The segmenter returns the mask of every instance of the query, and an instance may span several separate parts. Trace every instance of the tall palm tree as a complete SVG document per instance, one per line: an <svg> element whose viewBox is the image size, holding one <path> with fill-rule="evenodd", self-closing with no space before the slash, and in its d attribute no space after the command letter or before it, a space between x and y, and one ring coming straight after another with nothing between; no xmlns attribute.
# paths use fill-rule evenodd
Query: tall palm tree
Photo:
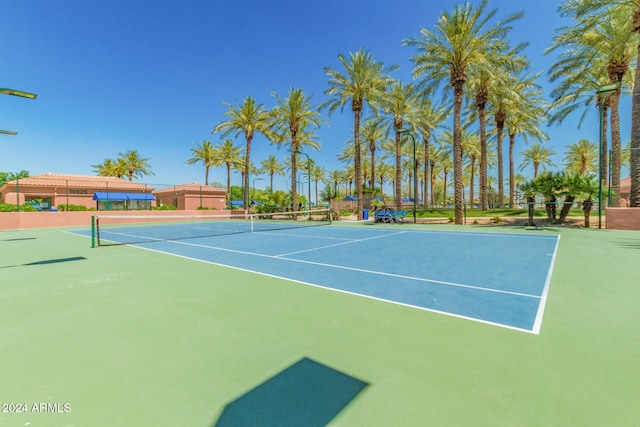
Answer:
<svg viewBox="0 0 640 427"><path fill-rule="evenodd" d="M400 131L404 128L404 124L408 117L410 118L415 108L416 92L416 87L412 84L406 84L395 79L388 88L380 102L381 108L384 113L388 115L387 120L391 126L387 129L393 129L395 138L395 146L394 148L396 171L394 195L397 210L401 208L402 198L401 186L402 176L401 160L402 154L402 140Z"/></svg>
<svg viewBox="0 0 640 427"><path fill-rule="evenodd" d="M423 168L423 200L426 207L428 200L430 175L429 170L430 164L431 140L435 138L435 132L450 115L450 109L441 104L434 104L431 99L422 96L418 101L414 112L414 116L411 120L417 133L421 136L423 158L422 162Z"/></svg>
<svg viewBox="0 0 640 427"><path fill-rule="evenodd" d="M610 8L630 8L631 12L630 20L633 24L631 30L636 34L640 34L640 0L567 0L560 7L561 12L565 15L578 16L590 16L590 25L596 25L599 21L608 19L606 15L610 12ZM632 105L631 148L631 181L630 204L633 207L640 207L640 61L636 61L635 78L633 86ZM636 38L636 51L635 58L640 57L640 38Z"/></svg>
<svg viewBox="0 0 640 427"><path fill-rule="evenodd" d="M384 123L380 117L372 116L365 119L361 127L362 138L368 145L370 153L371 165L371 173L369 181L370 188L375 188L375 177L376 179L375 168L376 161L375 154L378 143L384 136L385 132Z"/></svg>
<svg viewBox="0 0 640 427"><path fill-rule="evenodd" d="M584 176L586 173L597 172L598 162L598 143L592 142L585 139L581 139L575 144L567 145L568 150L564 159L566 171L577 173Z"/></svg>
<svg viewBox="0 0 640 427"><path fill-rule="evenodd" d="M140 155L136 150L130 150L124 153L118 153L118 161L122 161L126 171L129 181L132 181L135 176L137 178L146 175L154 175L148 162L151 159L142 157Z"/></svg>
<svg viewBox="0 0 640 427"><path fill-rule="evenodd" d="M463 224L463 207L462 152L462 135L461 114L464 84L467 80L467 71L471 65L486 63L487 53L494 46L503 46L502 42L510 29L509 23L521 17L521 13L514 14L484 30L497 13L496 9L484 14L489 0L482 0L477 7L470 3L456 6L451 13L443 12L433 30L421 29L422 38L404 40L404 45L416 47L418 54L412 58L415 64L414 77L421 77L426 87L433 88L443 84L446 78L453 89L453 130L454 140L453 150L455 221L456 224Z"/></svg>
<svg viewBox="0 0 640 427"><path fill-rule="evenodd" d="M535 143L529 148L521 153L523 159L518 170L524 170L528 165L533 165L534 172L533 176L534 180L538 175L540 166L544 172L547 166L556 166L550 158L556 153L552 150L544 147L539 143ZM514 174L513 185L514 189L518 187L518 185L515 181L515 176Z"/></svg>
<svg viewBox="0 0 640 427"><path fill-rule="evenodd" d="M316 208L318 205L318 183L321 181L326 183L327 176L326 178L327 172L324 167L317 165L312 165L312 168L310 172L311 179L315 184L315 202Z"/></svg>
<svg viewBox="0 0 640 427"><path fill-rule="evenodd" d="M276 136L275 142L279 145L283 144L287 146L291 156L291 175L292 203L294 207L298 206L297 197L297 159L298 155L297 151L301 150L301 138L303 132L307 132L305 142L313 148L318 149L320 145L309 137L314 129L318 128L322 122L316 107L312 106L312 96L307 96L301 88L290 88L287 97L283 98L276 93L271 94L275 97L276 102L276 106L272 109L271 114L272 125Z"/></svg>
<svg viewBox="0 0 640 427"><path fill-rule="evenodd" d="M385 69L382 62L377 62L367 50L362 48L347 57L341 54L337 56L346 71L346 75L330 67L325 67L325 72L329 79L329 87L324 93L330 97L322 106L327 108L330 114L339 108L343 111L346 104L350 103L354 118L354 129L353 133L355 178L358 197L357 208L358 206L357 219L362 220L363 198L361 163L360 130L361 115L366 104L374 109L377 101L386 88L389 78L385 75L395 67Z"/></svg>
<svg viewBox="0 0 640 427"><path fill-rule="evenodd" d="M260 172L268 174L270 179L270 186L272 192L273 190L273 175L279 175L283 176L285 172L283 164L273 155L270 155L266 159L261 160L261 167Z"/></svg>
<svg viewBox="0 0 640 427"><path fill-rule="evenodd" d="M507 119L506 123L509 139L509 203L511 207L515 202L514 166L513 153L515 145L515 139L519 134L527 143L530 137L538 141L548 140L548 136L541 129L542 123L547 117L546 112L547 108L542 91L535 81L539 74L531 76L528 73L524 78L516 83L514 89L520 93L517 104L512 104L507 114Z"/></svg>
<svg viewBox="0 0 640 427"><path fill-rule="evenodd" d="M509 75L528 66L528 61L519 53L528 45L522 42L511 49L506 41L502 41L502 46L495 46L487 52L487 63L471 64L467 89L474 102L475 113L473 117L478 119L480 135L480 163L479 167L480 189L480 204L482 210L486 210L488 197L487 176L488 162L487 121L487 108L492 93L497 91L499 96L504 96L504 89L498 87L509 79Z"/></svg>
<svg viewBox="0 0 640 427"><path fill-rule="evenodd" d="M598 85L608 83L623 83L630 70L630 64L637 55L638 43L637 36L634 31L632 15L633 10L628 3L624 6L609 6L604 9L604 13L599 15L597 21L592 14L581 15L578 10L572 13L577 22L574 26L565 28L554 40L552 48L564 47L569 53L564 56L564 62L578 70L582 69L597 70ZM620 155L621 140L620 136L619 101L621 91L619 89L606 99L611 115L610 120L612 157L611 162L611 184L614 195L612 202L612 206L619 206L620 166L621 166ZM603 144L602 158L606 161L607 151ZM592 86L587 88L593 95L598 86ZM606 176L606 169L603 162L602 176Z"/></svg>
<svg viewBox="0 0 640 427"><path fill-rule="evenodd" d="M193 156L185 161L185 164L192 164L203 163L205 167L205 185L208 185L209 179L209 173L211 168L219 165L215 158L215 151L213 146L210 141L203 141L203 144L196 144L196 147L192 147L191 150Z"/></svg>
<svg viewBox="0 0 640 427"><path fill-rule="evenodd" d="M245 209L249 209L249 171L251 146L252 141L256 133L261 133L269 138L271 134L271 122L268 112L262 104L256 104L255 98L247 97L236 107L226 103L222 103L229 108L224 114L228 119L217 124L211 133L216 133L221 132L223 138L234 132L236 137L244 133L246 143L244 158L248 160L244 163L243 181L243 201Z"/></svg>
<svg viewBox="0 0 640 427"><path fill-rule="evenodd" d="M233 140L226 138L225 140L217 144L214 148L214 163L221 165L225 165L227 174L226 187L226 203L227 207L230 207L230 190L231 170L242 166L242 160L241 153L239 147L234 145Z"/></svg>

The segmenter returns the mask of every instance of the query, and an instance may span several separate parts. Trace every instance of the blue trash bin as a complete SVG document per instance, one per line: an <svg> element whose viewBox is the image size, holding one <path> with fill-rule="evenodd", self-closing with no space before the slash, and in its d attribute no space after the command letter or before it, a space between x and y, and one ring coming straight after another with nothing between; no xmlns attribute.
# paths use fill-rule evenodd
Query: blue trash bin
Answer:
<svg viewBox="0 0 640 427"><path fill-rule="evenodd" d="M363 213L362 216L363 220L368 220L369 216L369 210L367 209L363 209Z"/></svg>

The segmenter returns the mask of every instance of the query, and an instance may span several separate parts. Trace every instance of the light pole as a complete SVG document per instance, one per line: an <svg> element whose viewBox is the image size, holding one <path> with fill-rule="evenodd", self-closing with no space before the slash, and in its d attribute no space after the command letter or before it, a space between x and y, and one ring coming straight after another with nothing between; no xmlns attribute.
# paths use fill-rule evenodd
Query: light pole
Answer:
<svg viewBox="0 0 640 427"><path fill-rule="evenodd" d="M35 99L37 98L37 94L6 88L0 88L0 94L2 94L22 97L30 99ZM0 130L0 134L16 135L18 133L13 131Z"/></svg>
<svg viewBox="0 0 640 427"><path fill-rule="evenodd" d="M257 178L253 178L253 193L254 193L255 193L256 185L255 186L255 181L260 180L264 180L264 178L263 178L255 177ZM251 198L253 199L254 194L251 195L253 196ZM250 204L251 206L251 202L249 202Z"/></svg>
<svg viewBox="0 0 640 427"><path fill-rule="evenodd" d="M598 201L598 228L602 229L602 187L603 175L602 173L603 157L604 123L604 105L607 98L618 90L620 83L613 83L601 86L597 88L596 93L599 99L599 110L600 114L599 123L599 172Z"/></svg>
<svg viewBox="0 0 640 427"><path fill-rule="evenodd" d="M415 139L413 135L409 129L403 128L397 131L402 134L406 134L410 136L412 140L413 144L413 176L414 180L413 197L413 222L416 223L416 214L417 192L417 169L416 148L416 144Z"/></svg>
<svg viewBox="0 0 640 427"><path fill-rule="evenodd" d="M299 150L288 150L291 152L296 154L300 154L306 156L307 160L308 168L308 198L307 202L308 210L312 209L311 208L310 206L311 198L311 188L310 184L311 180L311 160L307 153L303 152Z"/></svg>

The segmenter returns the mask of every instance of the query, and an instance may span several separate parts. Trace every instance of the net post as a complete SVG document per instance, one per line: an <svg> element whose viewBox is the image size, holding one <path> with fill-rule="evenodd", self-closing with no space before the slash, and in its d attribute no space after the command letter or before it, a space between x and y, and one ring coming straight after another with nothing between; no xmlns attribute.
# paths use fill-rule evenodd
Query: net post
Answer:
<svg viewBox="0 0 640 427"><path fill-rule="evenodd" d="M93 214L91 217L91 248L95 248L95 233L96 229L95 224L95 217Z"/></svg>
<svg viewBox="0 0 640 427"><path fill-rule="evenodd" d="M253 233L254 231L254 216L250 214L249 216L250 222L250 232Z"/></svg>

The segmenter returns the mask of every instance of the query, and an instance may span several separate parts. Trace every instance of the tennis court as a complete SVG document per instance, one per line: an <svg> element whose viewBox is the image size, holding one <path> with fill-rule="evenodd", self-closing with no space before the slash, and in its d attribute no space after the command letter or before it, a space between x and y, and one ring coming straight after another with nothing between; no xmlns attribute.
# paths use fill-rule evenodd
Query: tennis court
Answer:
<svg viewBox="0 0 640 427"><path fill-rule="evenodd" d="M204 426L246 425L413 426L502 426L633 425L640 418L637 359L640 350L640 288L630 266L636 265L640 248L639 232L561 228L531 231L509 227L336 224L328 226L95 248L90 248L89 227L0 231L0 362L3 366L1 426ZM385 295L375 294L388 286L395 291ZM477 307L490 307L493 317Z"/></svg>
<svg viewBox="0 0 640 427"><path fill-rule="evenodd" d="M190 222L176 223L175 218L169 223L136 223L102 228L102 239L114 243L134 242L135 246L177 256L291 280L301 283L488 323L535 333L540 331L559 235L448 232L409 229L401 225L393 228L329 226L309 227L305 221L280 220L261 225L243 227L244 222L204 217Z"/></svg>

